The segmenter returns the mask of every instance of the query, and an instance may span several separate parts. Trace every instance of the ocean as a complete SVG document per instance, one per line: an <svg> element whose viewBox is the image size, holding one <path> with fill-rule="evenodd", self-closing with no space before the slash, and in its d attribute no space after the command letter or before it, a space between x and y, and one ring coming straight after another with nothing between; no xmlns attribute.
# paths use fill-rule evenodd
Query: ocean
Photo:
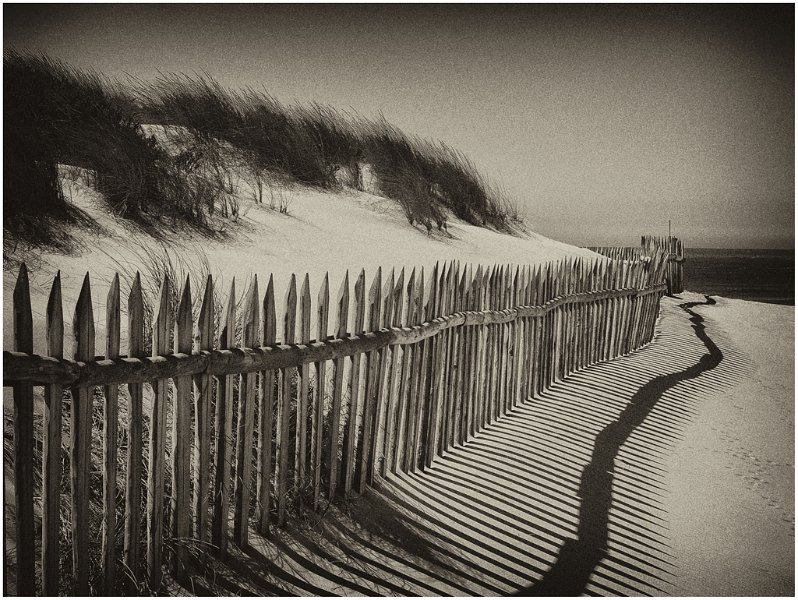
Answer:
<svg viewBox="0 0 798 600"><path fill-rule="evenodd" d="M791 305L795 305L795 290L794 283L795 267L793 250L708 249L696 248L686 248L684 269L685 289L689 291L753 301Z"/></svg>

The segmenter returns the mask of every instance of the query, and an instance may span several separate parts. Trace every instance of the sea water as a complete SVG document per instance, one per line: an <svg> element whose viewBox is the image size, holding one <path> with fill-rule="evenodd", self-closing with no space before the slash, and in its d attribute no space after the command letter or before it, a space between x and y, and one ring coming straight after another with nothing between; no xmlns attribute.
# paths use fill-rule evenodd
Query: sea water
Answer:
<svg viewBox="0 0 798 600"><path fill-rule="evenodd" d="M711 295L716 295L753 301L795 305L795 277L794 250L709 249L695 248L686 248L684 270L685 290Z"/></svg>

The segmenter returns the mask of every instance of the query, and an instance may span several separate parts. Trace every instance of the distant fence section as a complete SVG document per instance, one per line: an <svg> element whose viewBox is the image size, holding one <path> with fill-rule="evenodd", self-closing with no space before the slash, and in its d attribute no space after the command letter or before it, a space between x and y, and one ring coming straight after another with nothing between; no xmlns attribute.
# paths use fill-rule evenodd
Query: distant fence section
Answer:
<svg viewBox="0 0 798 600"><path fill-rule="evenodd" d="M657 252L664 254L666 262L665 279L667 286L667 293L670 295L684 292L684 265L685 259L683 243L678 238L671 236L664 237L645 235L641 239L641 247L589 247L588 249L616 260L647 260Z"/></svg>
<svg viewBox="0 0 798 600"><path fill-rule="evenodd" d="M338 498L364 493L378 478L429 467L446 449L462 444L517 405L575 371L634 350L651 341L670 262L657 246L646 259L598 261L572 259L535 267L436 265L432 272L376 272L369 286L361 269L352 287L347 273L331 303L326 276L313 299L307 274L300 286L293 275L287 288L284 314L277 318L272 278L262 294L256 277L246 292L239 312L234 281L221 311L214 303L214 281L208 276L197 316L192 311L192 291L187 280L172 307L172 280L164 279L154 303L151 332L145 332L145 300L138 274L123 298L118 275L112 282L106 305L103 357L97 355L89 273L85 277L72 322L74 357L63 358L64 324L59 276L53 280L46 315L44 346L35 354L27 268L22 264L13 295L14 349L4 351L4 385L13 387L14 556L5 556L16 573L17 595L69 593L74 595L158 591L167 575L184 580L190 539L200 551L224 555L230 543L246 548L252 529L265 536L300 507L310 511ZM71 538L72 564L59 564L59 545ZM122 325L127 325L127 350L120 347ZM62 487L62 466L67 465L70 485Z"/></svg>

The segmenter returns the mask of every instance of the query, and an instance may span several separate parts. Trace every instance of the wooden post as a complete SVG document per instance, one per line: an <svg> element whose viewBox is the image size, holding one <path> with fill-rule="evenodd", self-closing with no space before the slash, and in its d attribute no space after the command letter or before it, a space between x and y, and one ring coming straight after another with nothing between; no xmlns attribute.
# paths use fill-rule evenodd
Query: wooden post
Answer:
<svg viewBox="0 0 798 600"><path fill-rule="evenodd" d="M235 492L234 538L238 546L244 549L248 547L249 520L252 489L252 451L254 447L254 420L256 373L244 373L240 375L239 386L237 449L236 463ZM253 348L258 346L259 320L259 294L256 274L247 294L242 316L242 345L246 348Z"/></svg>
<svg viewBox="0 0 798 600"><path fill-rule="evenodd" d="M363 422L361 440L358 450L357 470L355 476L358 493L362 495L368 482L369 472L369 460L373 443L374 426L374 417L376 410L378 375L377 371L378 361L378 355L376 351L371 351L366 356L366 384L364 398ZM380 324L381 302L381 268L378 267L370 289L368 298L369 312L369 318L368 331L378 331Z"/></svg>
<svg viewBox="0 0 798 600"><path fill-rule="evenodd" d="M322 464L324 416L323 410L326 393L326 361L316 362L316 385L314 391L314 398L311 440L311 462L313 473L313 502L314 510L318 510L320 501ZM317 304L317 340L321 341L327 339L327 331L329 316L329 278L326 272L319 292ZM338 426L338 421L336 417L334 425ZM340 403L338 412L340 413Z"/></svg>
<svg viewBox="0 0 798 600"><path fill-rule="evenodd" d="M188 555L185 545L191 534L191 455L192 433L191 408L193 383L191 376L175 377L175 393L173 398L172 437L173 450L172 455L172 530L176 543L174 574L175 580L182 583L185 579L185 572ZM189 277L187 275L182 291L175 321L174 350L178 353L190 354L192 350L193 336L192 302Z"/></svg>
<svg viewBox="0 0 798 600"><path fill-rule="evenodd" d="M229 522L229 509L231 489L232 444L233 396L234 379L230 374L219 378L215 420L216 440L216 469L214 487L212 535L212 543L217 549L218 557L224 558L227 550ZM230 349L235 347L236 312L235 287L235 278L233 278L225 307L222 314L224 319L218 345L220 349Z"/></svg>
<svg viewBox="0 0 798 600"><path fill-rule="evenodd" d="M125 503L125 524L124 559L126 568L131 574L135 582L140 574L139 563L139 551L141 518L142 458L142 427L143 419L142 410L143 388L142 384L128 384L130 400L128 415L128 455ZM144 307L140 276L137 271L128 298L128 357L141 357L144 353Z"/></svg>
<svg viewBox="0 0 798 600"><path fill-rule="evenodd" d="M431 466L436 446L436 439L438 412L435 392L437 379L437 373L440 368L438 361L440 340L434 337L425 340L424 356L426 368L426 380L424 386L424 411L420 441L423 446L423 467ZM426 318L429 322L439 315L440 282L441 278L437 262L432 273L430 288L430 295L427 303Z"/></svg>
<svg viewBox="0 0 798 600"><path fill-rule="evenodd" d="M209 541L208 498L210 487L210 463L212 442L211 433L211 402L213 395L213 379L208 374L195 376L196 394L195 410L196 418L195 438L196 454L195 464L196 482L194 498L196 525L196 539L202 542ZM207 278L198 320L198 345L200 351L208 351L213 349L214 339L214 289L212 276L209 274Z"/></svg>
<svg viewBox="0 0 798 600"><path fill-rule="evenodd" d="M276 490L278 509L278 525L282 526L286 520L288 485L288 464L290 437L289 422L291 409L292 381L296 367L280 369L279 394L280 398L278 406L277 420L278 424L276 446ZM296 311L297 305L296 276L292 274L286 296L283 324L283 343L288 344L294 344L296 335Z"/></svg>
<svg viewBox="0 0 798 600"><path fill-rule="evenodd" d="M413 345L408 395L407 439L405 444L404 471L413 471L417 468L419 457L420 438L424 407L422 394L424 387L424 377L423 368L426 363L424 356L427 340ZM416 282L416 287L413 297L414 323L423 323L425 319L424 306L425 274L422 266Z"/></svg>
<svg viewBox="0 0 798 600"><path fill-rule="evenodd" d="M395 348L387 347L378 351L377 379L374 422L375 422L367 482L368 486L373 484L374 473L384 468L385 457L384 453L385 441L385 432L391 381L390 376ZM390 329L393 312L393 302L395 282L395 276L392 268L390 275L386 280L382 294L382 308L379 329Z"/></svg>
<svg viewBox="0 0 798 600"><path fill-rule="evenodd" d="M162 573L163 507L165 497L164 490L164 472L166 432L166 413L169 380L163 379L152 383L154 393L150 417L147 505L147 563L150 588L155 591L160 589ZM153 322L152 347L152 356L166 355L170 353L169 343L172 326L172 317L170 307L170 279L165 276L160 289L158 305Z"/></svg>
<svg viewBox="0 0 798 600"><path fill-rule="evenodd" d="M115 577L116 513L116 484L118 417L118 385L105 386L104 392L105 402L104 406L103 443L103 501L102 546L104 589L106 595L112 595ZM106 308L106 359L118 358L120 347L120 329L121 321L119 275L115 274L107 297Z"/></svg>
<svg viewBox="0 0 798 600"><path fill-rule="evenodd" d="M350 378L348 418L346 423L343 447L343 466L342 477L344 481L344 491L347 496L350 494L354 480L356 461L358 400L360 389L360 376L361 355L357 354L352 357L352 366ZM355 317L352 329L355 335L359 335L363 332L365 309L365 273L362 268L354 287L355 304L354 309Z"/></svg>
<svg viewBox="0 0 798 600"><path fill-rule="evenodd" d="M60 498L61 493L62 457L62 408L63 386L55 384L45 386L44 425L45 434L43 446L42 467L42 592L44 596L58 596L59 568ZM60 272L59 270L53 282L47 305L46 340L48 356L58 359L63 358L63 342L64 332Z"/></svg>
<svg viewBox="0 0 798 600"><path fill-rule="evenodd" d="M388 471L393 472L395 461L396 443L400 433L402 402L400 394L401 390L401 383L400 379L403 364L402 359L407 349L407 345L398 345L391 348L392 358L387 376L386 391L388 395L388 409L386 417L384 444L384 459L381 464L380 474L384 477ZM395 327L402 327L402 313L404 294L404 267L393 286L391 303L393 307L393 314L388 326Z"/></svg>
<svg viewBox="0 0 798 600"><path fill-rule="evenodd" d="M35 534L33 492L33 452L34 442L33 419L34 412L33 401L33 385L27 382L15 382L13 388L14 412L14 473L17 567L17 596L33 596L35 592ZM27 267L22 262L13 295L13 317L14 351L33 354L33 330ZM88 421L89 429L91 425L91 416L89 412ZM88 475L88 467L80 472ZM88 286L88 279L85 279L84 287ZM87 515L84 510L80 516ZM82 550L85 556L85 546ZM80 566L84 566L82 560Z"/></svg>
<svg viewBox="0 0 798 600"><path fill-rule="evenodd" d="M264 536L269 534L271 482L273 470L272 460L273 456L275 397L274 397L275 371L269 370L260 372L260 420L258 444L259 467L257 474L257 482L259 503L258 526L259 533ZM263 345L275 345L277 328L274 295L273 277L270 275L263 303Z"/></svg>
<svg viewBox="0 0 798 600"><path fill-rule="evenodd" d="M92 426L92 388L83 387L72 389L71 461L73 574L75 595L88 595L89 591L88 568L88 548L90 534L89 517L89 497L91 432ZM89 276L88 272L84 278L73 319L74 353L75 360L86 362L95 358L95 335Z"/></svg>
<svg viewBox="0 0 798 600"><path fill-rule="evenodd" d="M342 402L343 398L343 384L345 368L345 358L340 358L333 361L333 397L330 415L330 441L328 450L329 464L329 486L328 497L330 501L334 500L338 485L338 478L340 461L338 457L339 448ZM348 271L346 271L337 299L337 315L335 335L337 339L342 339L348 335L349 297L349 282Z"/></svg>
<svg viewBox="0 0 798 600"><path fill-rule="evenodd" d="M404 345L402 352L401 369L399 375L397 419L396 434L394 438L393 462L389 465L392 473L406 469L404 461L407 453L407 444L411 434L415 406L412 389L411 361L416 345ZM415 278L415 269L413 269L408 279L405 296L404 325L411 326L417 324L414 299L416 290Z"/></svg>
<svg viewBox="0 0 798 600"><path fill-rule="evenodd" d="M307 484L307 438L308 404L309 383L311 366L305 362L299 369L300 378L298 384L296 406L296 431L294 461L293 498L301 507L303 503L303 494ZM299 299L299 313L300 333L299 342L306 344L310 341L310 327L311 305L309 277L306 273L302 284Z"/></svg>

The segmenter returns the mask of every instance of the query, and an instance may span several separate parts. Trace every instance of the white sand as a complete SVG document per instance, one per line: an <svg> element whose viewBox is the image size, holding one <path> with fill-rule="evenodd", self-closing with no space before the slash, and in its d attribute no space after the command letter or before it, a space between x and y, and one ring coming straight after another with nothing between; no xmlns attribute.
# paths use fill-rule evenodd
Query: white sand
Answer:
<svg viewBox="0 0 798 600"><path fill-rule="evenodd" d="M678 595L722 595L727 596L794 595L795 508L794 503L794 307L718 298L718 305L696 309L705 318L708 332L725 354L724 359L732 368L720 389L706 389L697 405L697 419L684 431L684 437L668 464L670 498L665 504L671 527L670 536L681 567L675 591Z"/></svg>
<svg viewBox="0 0 798 600"><path fill-rule="evenodd" d="M407 269L425 267L428 279L435 262L457 259L463 264L538 264L574 255L596 257L593 253L531 233L514 236L502 234L451 219L447 232L433 231L432 235L409 225L397 203L376 195L345 190L336 194L298 187L284 191L290 205L287 215L252 202L245 184L241 183L241 221L229 224L224 238L210 239L184 232L169 234L167 252L176 264L196 269L201 254L207 255L210 271L225 295L234 276L239 299L246 290L253 272L258 278L261 295L271 273L274 277L278 316L291 273L310 276L311 293L314 304L324 274L329 271L331 303L335 300L345 272L348 268L352 287L361 268L365 268L367 291L378 265L386 277L392 268ZM131 274L141 268L143 279L148 279L141 259L150 251L163 254L163 244L109 214L97 194L76 181L68 184L72 201L94 218L104 230L101 234L79 234L83 248L69 256L50 253L18 252L14 258L26 260L30 271L34 321L43 324L48 291L57 269L62 271L65 319L70 320L84 274L90 270L98 341L102 337L105 299L114 273L123 264ZM11 324L11 297L17 269L4 270L4 323ZM192 281L195 303L204 281ZM10 347L10 325L4 328L4 347ZM157 290L154 284L144 291L154 297ZM122 281L123 305L129 287ZM43 341L43 330L37 327L36 338ZM67 339L67 355L71 346Z"/></svg>

